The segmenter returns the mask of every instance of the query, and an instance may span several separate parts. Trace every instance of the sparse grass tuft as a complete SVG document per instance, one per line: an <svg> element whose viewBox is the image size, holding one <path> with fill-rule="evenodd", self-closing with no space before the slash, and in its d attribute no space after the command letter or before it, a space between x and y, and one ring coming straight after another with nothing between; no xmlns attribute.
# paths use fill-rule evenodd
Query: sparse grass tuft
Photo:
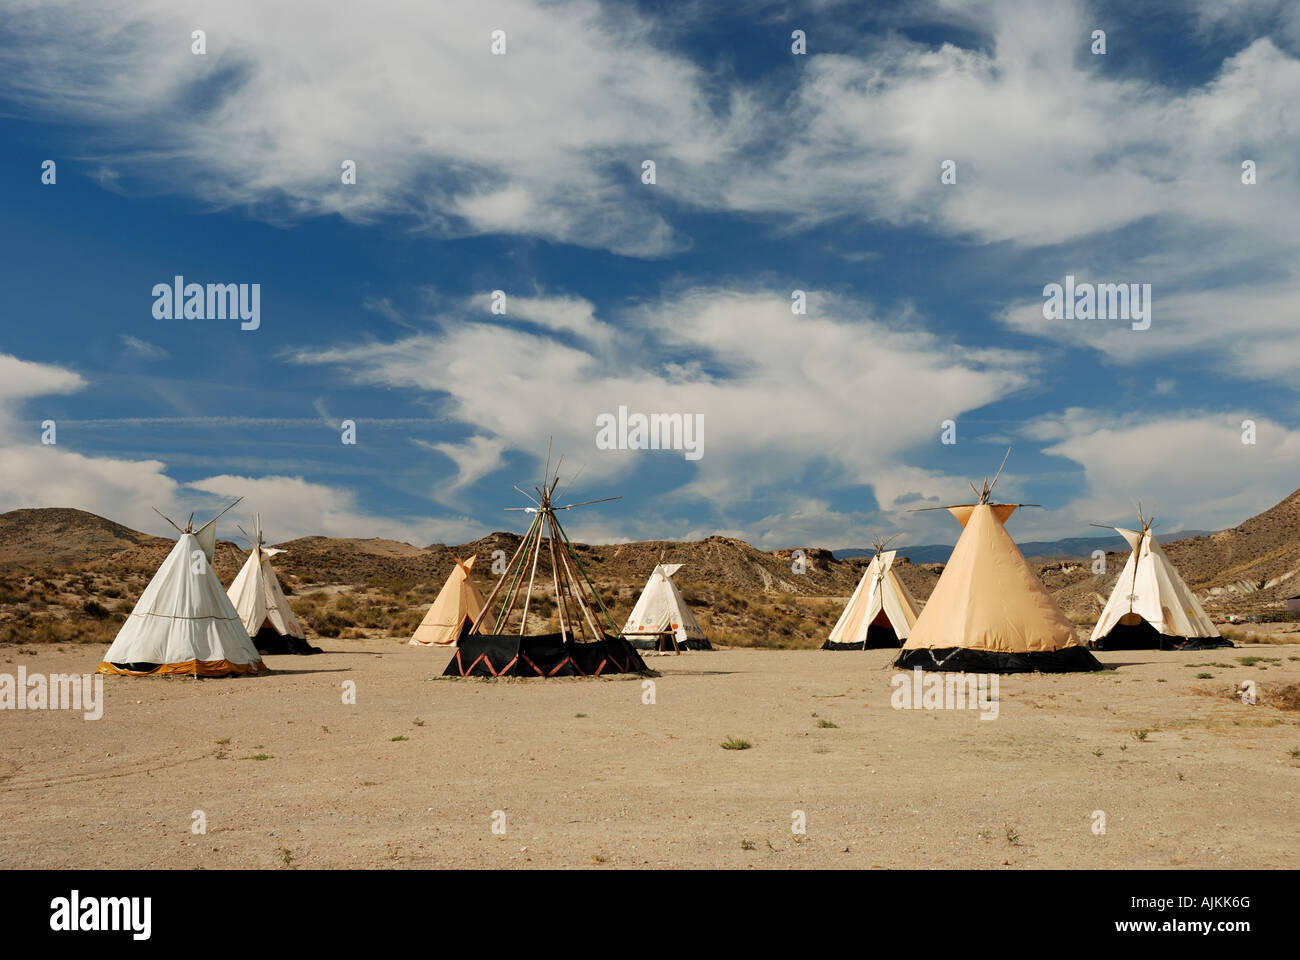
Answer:
<svg viewBox="0 0 1300 960"><path fill-rule="evenodd" d="M751 748L752 744L746 740L733 737L729 737L720 744L723 749L732 750L746 750Z"/></svg>
<svg viewBox="0 0 1300 960"><path fill-rule="evenodd" d="M818 728L829 729L833 729L838 728L838 725L832 721L822 718L824 719L819 719L817 724Z"/></svg>

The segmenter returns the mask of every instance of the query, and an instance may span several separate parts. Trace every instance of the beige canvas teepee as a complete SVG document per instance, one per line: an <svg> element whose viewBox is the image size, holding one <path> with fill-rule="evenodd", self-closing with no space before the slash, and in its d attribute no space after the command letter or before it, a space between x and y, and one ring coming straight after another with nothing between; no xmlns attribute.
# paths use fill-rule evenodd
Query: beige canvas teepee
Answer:
<svg viewBox="0 0 1300 960"><path fill-rule="evenodd" d="M977 503L947 507L964 528L950 559L895 662L901 667L970 672L1056 672L1101 669L1101 665L1079 640L1074 628L1026 561L1003 525L1020 504L994 504L989 501L993 486L986 479Z"/></svg>
<svg viewBox="0 0 1300 960"><path fill-rule="evenodd" d="M909 636L918 616L916 603L893 569L897 551L886 550L887 542L878 538L874 543L876 553L853 594L822 648L828 650L857 650L875 647L896 647Z"/></svg>
<svg viewBox="0 0 1300 960"><path fill-rule="evenodd" d="M671 578L683 564L665 564L661 562L654 569L624 626L622 633L633 645L643 649L684 649L707 650L712 648L702 628Z"/></svg>
<svg viewBox="0 0 1300 960"><path fill-rule="evenodd" d="M474 623L483 608L483 598L469 575L476 558L471 555L465 562L457 559L455 567L409 642L413 646L438 646L454 648L465 625Z"/></svg>
<svg viewBox="0 0 1300 960"><path fill-rule="evenodd" d="M184 530L168 519L181 535L146 588L100 663L98 673L138 676L153 675L181 675L210 677L261 673L268 670L249 637L238 614L212 568L216 517L195 532L191 521Z"/></svg>
<svg viewBox="0 0 1300 960"><path fill-rule="evenodd" d="M1222 638L1151 532L1154 519L1144 519L1139 508L1139 530L1113 527L1130 544L1131 552L1090 638L1090 645L1099 649L1136 649L1140 648L1191 649L1232 646L1232 642Z"/></svg>
<svg viewBox="0 0 1300 960"><path fill-rule="evenodd" d="M322 652L306 642L306 634L294 613L269 559L285 550L265 546L260 514L254 515L254 534L243 533L252 546L248 558L229 588L228 593L249 635L260 652L282 654L288 653L305 654Z"/></svg>

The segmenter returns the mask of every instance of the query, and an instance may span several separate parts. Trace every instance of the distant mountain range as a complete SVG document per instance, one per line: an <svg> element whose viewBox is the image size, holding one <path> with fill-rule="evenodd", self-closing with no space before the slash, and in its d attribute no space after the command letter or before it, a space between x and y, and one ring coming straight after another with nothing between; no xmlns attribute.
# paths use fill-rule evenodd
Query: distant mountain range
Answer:
<svg viewBox="0 0 1300 960"><path fill-rule="evenodd" d="M1018 542L1018 546L1027 558L1089 558L1095 550L1114 552L1128 549L1117 533L1092 536L1067 538L1051 541L1030 541ZM931 563L946 563L953 549L951 544L931 544L927 545L897 547L898 555L909 558L914 564ZM833 551L836 559L845 559L874 556L874 549L855 548ZM1182 531L1164 538L1157 529L1156 536L1162 542L1209 535L1211 531Z"/></svg>

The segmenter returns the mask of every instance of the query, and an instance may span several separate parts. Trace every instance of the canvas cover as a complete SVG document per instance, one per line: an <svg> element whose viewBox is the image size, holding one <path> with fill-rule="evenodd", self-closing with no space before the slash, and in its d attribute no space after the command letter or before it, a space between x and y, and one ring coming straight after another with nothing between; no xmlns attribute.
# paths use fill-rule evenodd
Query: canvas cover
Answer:
<svg viewBox="0 0 1300 960"><path fill-rule="evenodd" d="M1187 586L1149 530L1137 531L1116 527L1117 532L1130 544L1131 552L1091 635L1089 643L1099 648L1113 647L1206 646L1210 643L1186 644L1188 640L1221 640L1217 645L1230 646L1207 616L1197 598ZM1144 623L1152 629L1140 629Z"/></svg>
<svg viewBox="0 0 1300 960"><path fill-rule="evenodd" d="M98 672L111 674L220 676L259 673L267 670L240 617L207 558L211 550L193 533L183 533L165 559L103 657ZM203 558L200 572L194 572L199 558Z"/></svg>
<svg viewBox="0 0 1300 960"><path fill-rule="evenodd" d="M436 645L450 648L455 646L465 624L472 624L478 616L484 605L483 597L469 576L476 557L471 556L465 561L456 560L455 567L409 642L412 646L427 646Z"/></svg>
<svg viewBox="0 0 1300 960"><path fill-rule="evenodd" d="M918 616L916 604L906 587L892 569L897 551L887 551L876 554L822 648L833 650L863 649L878 646L897 646L909 636Z"/></svg>
<svg viewBox="0 0 1300 960"><path fill-rule="evenodd" d="M681 568L682 564L657 564L622 629L622 635L657 633L671 631L678 646L684 649L712 649L706 635L671 578ZM658 646L654 637L627 636L635 646L646 648Z"/></svg>
<svg viewBox="0 0 1300 960"><path fill-rule="evenodd" d="M270 626L277 634L303 639L306 635L295 615L270 562L270 552L255 543L245 563L228 590L228 594L250 636L255 636L266 626Z"/></svg>
<svg viewBox="0 0 1300 960"><path fill-rule="evenodd" d="M1100 669L1101 665L1078 640L1075 630L1024 558L1003 525L1017 505L983 503L949 508L964 527L949 561L895 661L899 666L954 670L1004 672Z"/></svg>

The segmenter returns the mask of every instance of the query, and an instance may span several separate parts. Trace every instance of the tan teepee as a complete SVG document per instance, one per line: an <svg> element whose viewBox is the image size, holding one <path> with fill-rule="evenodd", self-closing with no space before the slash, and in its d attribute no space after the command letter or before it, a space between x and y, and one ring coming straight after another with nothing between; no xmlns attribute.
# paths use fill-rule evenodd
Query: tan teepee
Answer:
<svg viewBox="0 0 1300 960"><path fill-rule="evenodd" d="M477 619L483 607L483 598L470 576L476 557L470 556L465 562L457 559L453 570L409 642L413 646L439 646L454 649L464 627Z"/></svg>
<svg viewBox="0 0 1300 960"><path fill-rule="evenodd" d="M1026 561L1003 525L1020 504L991 504L992 485L986 479L977 503L947 507L964 528L950 559L895 662L900 667L969 672L1059 672L1101 669L1101 665L1079 640L1074 628Z"/></svg>

